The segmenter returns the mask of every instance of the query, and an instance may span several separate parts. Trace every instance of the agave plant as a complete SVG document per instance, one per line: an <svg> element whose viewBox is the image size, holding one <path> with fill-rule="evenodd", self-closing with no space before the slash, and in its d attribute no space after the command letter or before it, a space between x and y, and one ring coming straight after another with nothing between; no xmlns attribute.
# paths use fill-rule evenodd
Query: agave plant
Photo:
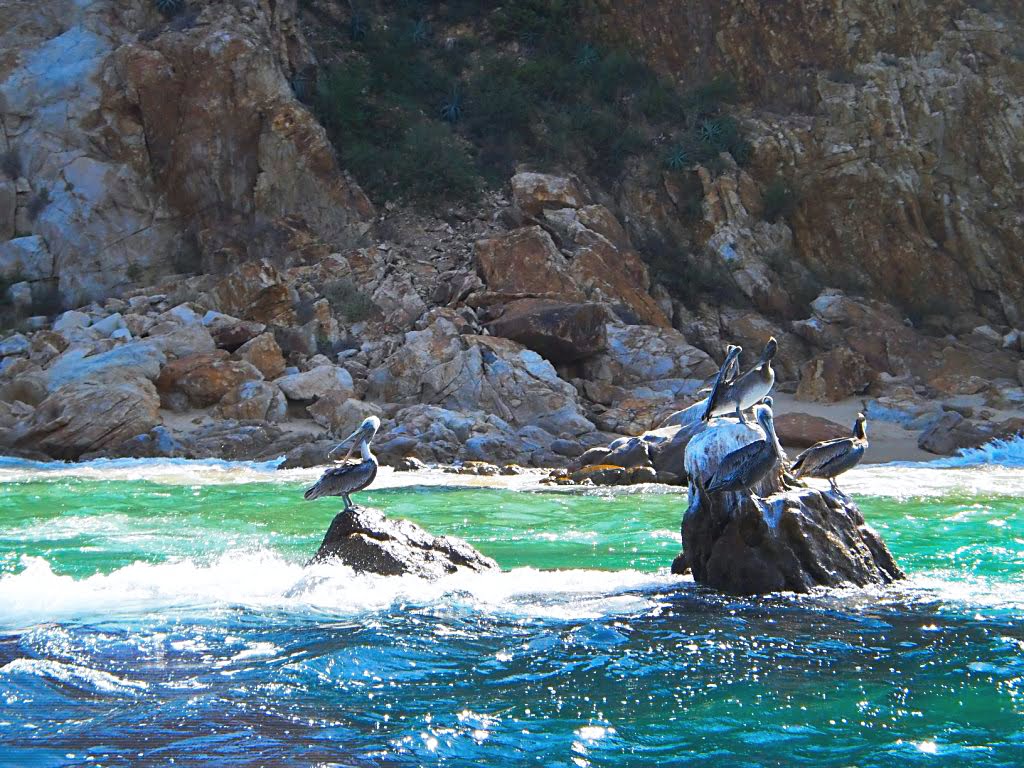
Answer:
<svg viewBox="0 0 1024 768"><path fill-rule="evenodd" d="M579 50L575 59L575 63L581 68L590 68L598 62L599 58L599 54L596 48L592 45L588 44L584 44Z"/></svg>
<svg viewBox="0 0 1024 768"><path fill-rule="evenodd" d="M452 88L447 98L440 108L440 115L443 120L450 123L455 123L462 117L462 98L456 83Z"/></svg>
<svg viewBox="0 0 1024 768"><path fill-rule="evenodd" d="M420 19L413 23L411 35L413 42L417 45L425 45L428 41L430 37L430 26L428 21L424 19Z"/></svg>
<svg viewBox="0 0 1024 768"><path fill-rule="evenodd" d="M183 10L185 6L185 0L154 0L154 4L159 12L166 16L174 16Z"/></svg>
<svg viewBox="0 0 1024 768"><path fill-rule="evenodd" d="M665 165L669 170L678 171L682 170L690 164L691 160L691 155L688 149L681 142L671 146L665 156Z"/></svg>
<svg viewBox="0 0 1024 768"><path fill-rule="evenodd" d="M369 18L362 10L353 8L350 20L350 35L353 40L357 41L365 39L369 33L370 29L370 22Z"/></svg>
<svg viewBox="0 0 1024 768"><path fill-rule="evenodd" d="M711 145L716 146L722 137L723 131L722 126L719 121L711 119L703 120L698 128L698 135L701 141Z"/></svg>
<svg viewBox="0 0 1024 768"><path fill-rule="evenodd" d="M731 146L729 150L738 165L743 166L747 165L752 158L753 152L753 147L747 140L738 140Z"/></svg>

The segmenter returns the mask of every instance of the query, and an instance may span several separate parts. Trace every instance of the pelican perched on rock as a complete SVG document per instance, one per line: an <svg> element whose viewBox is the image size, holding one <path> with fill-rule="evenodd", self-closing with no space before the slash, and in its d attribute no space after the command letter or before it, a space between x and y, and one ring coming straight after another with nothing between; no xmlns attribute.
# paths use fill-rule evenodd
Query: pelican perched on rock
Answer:
<svg viewBox="0 0 1024 768"><path fill-rule="evenodd" d="M743 411L760 402L772 389L775 379L775 373L771 366L771 361L777 352L778 344L775 338L771 337L766 344L758 361L750 370L728 383L723 384L722 379L726 379L729 368L734 362L727 357L709 399L702 419L707 422L711 417L734 413L741 422L748 423Z"/></svg>
<svg viewBox="0 0 1024 768"><path fill-rule="evenodd" d="M739 357L742 351L742 346L728 345L726 349L726 356L712 385L708 391L707 406L701 417L703 421L709 420L714 409L724 395L730 385L735 381L739 371Z"/></svg>
<svg viewBox="0 0 1024 768"><path fill-rule="evenodd" d="M381 425L377 416L370 416L364 420L352 434L328 453L328 457L347 444L351 443L340 465L326 470L317 483L308 489L304 495L305 500L313 500L325 496L342 496L345 502L345 511L354 508L349 494L365 489L372 483L378 471L378 462L370 449L370 443ZM356 445L360 447L361 461L357 463L345 463L355 449Z"/></svg>
<svg viewBox="0 0 1024 768"><path fill-rule="evenodd" d="M839 491L835 477L856 466L860 461L868 446L866 430L866 418L863 413L858 413L851 437L828 440L817 443L798 455L792 466L793 475L798 478L809 477L828 479L832 490Z"/></svg>
<svg viewBox="0 0 1024 768"><path fill-rule="evenodd" d="M778 441L775 433L771 408L762 404L755 407L755 416L765 435L765 439L754 441L726 455L710 478L706 481L699 484L706 493L747 490L763 480L778 464L781 459L778 453Z"/></svg>

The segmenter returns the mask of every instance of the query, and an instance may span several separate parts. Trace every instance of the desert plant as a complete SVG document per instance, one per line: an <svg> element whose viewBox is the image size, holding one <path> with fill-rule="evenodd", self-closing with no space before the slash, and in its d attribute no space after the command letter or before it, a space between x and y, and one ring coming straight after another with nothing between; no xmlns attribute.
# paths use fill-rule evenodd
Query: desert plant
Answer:
<svg viewBox="0 0 1024 768"><path fill-rule="evenodd" d="M326 283L323 287L322 294L328 300L334 312L350 322L358 322L368 319L373 313L376 307L372 300L351 280L346 277Z"/></svg>
<svg viewBox="0 0 1024 768"><path fill-rule="evenodd" d="M349 33L352 40L359 41L366 39L369 34L371 28L369 16L362 10L357 8L352 8L349 24Z"/></svg>
<svg viewBox="0 0 1024 768"><path fill-rule="evenodd" d="M10 148L0 155L0 172L3 172L10 179L15 180L22 176L23 172L23 165L20 154L15 148Z"/></svg>
<svg viewBox="0 0 1024 768"><path fill-rule="evenodd" d="M592 45L587 43L581 46L575 57L575 64L582 69L588 69L598 63L600 57L597 49Z"/></svg>
<svg viewBox="0 0 1024 768"><path fill-rule="evenodd" d="M425 45L429 40L431 32L429 22L425 19L418 19L412 23L411 35L412 41L417 45Z"/></svg>
<svg viewBox="0 0 1024 768"><path fill-rule="evenodd" d="M140 264L136 263L130 263L125 271L126 277L133 282L139 282L144 275L144 270Z"/></svg>
<svg viewBox="0 0 1024 768"><path fill-rule="evenodd" d="M168 17L173 16L181 12L185 7L185 0L154 0L154 4L158 10L164 15Z"/></svg>
<svg viewBox="0 0 1024 768"><path fill-rule="evenodd" d="M448 96L442 105L440 112L442 119L450 123L455 123L461 118L462 112L462 99L457 82L452 88Z"/></svg>
<svg viewBox="0 0 1024 768"><path fill-rule="evenodd" d="M664 164L669 170L678 171L682 170L690 164L691 160L691 154L687 147L681 143L677 143L669 147L665 155Z"/></svg>
<svg viewBox="0 0 1024 768"><path fill-rule="evenodd" d="M27 206L27 213L30 221L35 221L45 208L50 204L51 200L50 193L48 188L43 187L31 198Z"/></svg>

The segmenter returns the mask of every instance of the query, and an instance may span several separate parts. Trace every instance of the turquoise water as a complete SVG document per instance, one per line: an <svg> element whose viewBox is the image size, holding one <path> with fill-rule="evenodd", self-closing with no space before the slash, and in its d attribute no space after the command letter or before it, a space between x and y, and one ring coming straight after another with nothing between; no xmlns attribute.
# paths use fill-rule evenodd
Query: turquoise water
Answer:
<svg viewBox="0 0 1024 768"><path fill-rule="evenodd" d="M441 582L358 576L336 566L303 567L337 508L333 501L303 502L301 492L313 473L270 473L259 468L123 462L58 472L11 464L0 472L0 682L0 766L124 765L565 766L787 766L1024 765L1024 468L867 468L851 475L850 488L911 578L899 587L740 599L714 594L666 572L678 548L678 524L686 500L676 492L559 493L534 489L444 488L451 476L413 478L364 494L359 501L468 540L503 565L501 574L455 576Z"/></svg>

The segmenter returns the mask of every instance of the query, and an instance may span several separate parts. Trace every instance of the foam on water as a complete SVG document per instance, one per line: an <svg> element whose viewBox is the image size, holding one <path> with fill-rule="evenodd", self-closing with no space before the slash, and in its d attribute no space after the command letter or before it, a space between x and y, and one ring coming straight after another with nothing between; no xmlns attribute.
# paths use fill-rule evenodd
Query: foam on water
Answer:
<svg viewBox="0 0 1024 768"><path fill-rule="evenodd" d="M350 569L330 563L305 567L269 551L231 551L206 564L186 558L159 563L136 562L107 574L100 573L79 579L55 573L44 557L22 557L20 571L0 577L0 627L13 631L44 622L83 622L152 615L161 612L203 614L213 609L237 607L321 616L348 616L386 610L394 606L413 605L523 617L563 619L599 618L608 615L627 615L648 610L656 605L655 591L689 581L677 576L627 571L568 570L555 572L524 568L485 574L460 573L434 582L412 577L387 577L354 574Z"/></svg>

